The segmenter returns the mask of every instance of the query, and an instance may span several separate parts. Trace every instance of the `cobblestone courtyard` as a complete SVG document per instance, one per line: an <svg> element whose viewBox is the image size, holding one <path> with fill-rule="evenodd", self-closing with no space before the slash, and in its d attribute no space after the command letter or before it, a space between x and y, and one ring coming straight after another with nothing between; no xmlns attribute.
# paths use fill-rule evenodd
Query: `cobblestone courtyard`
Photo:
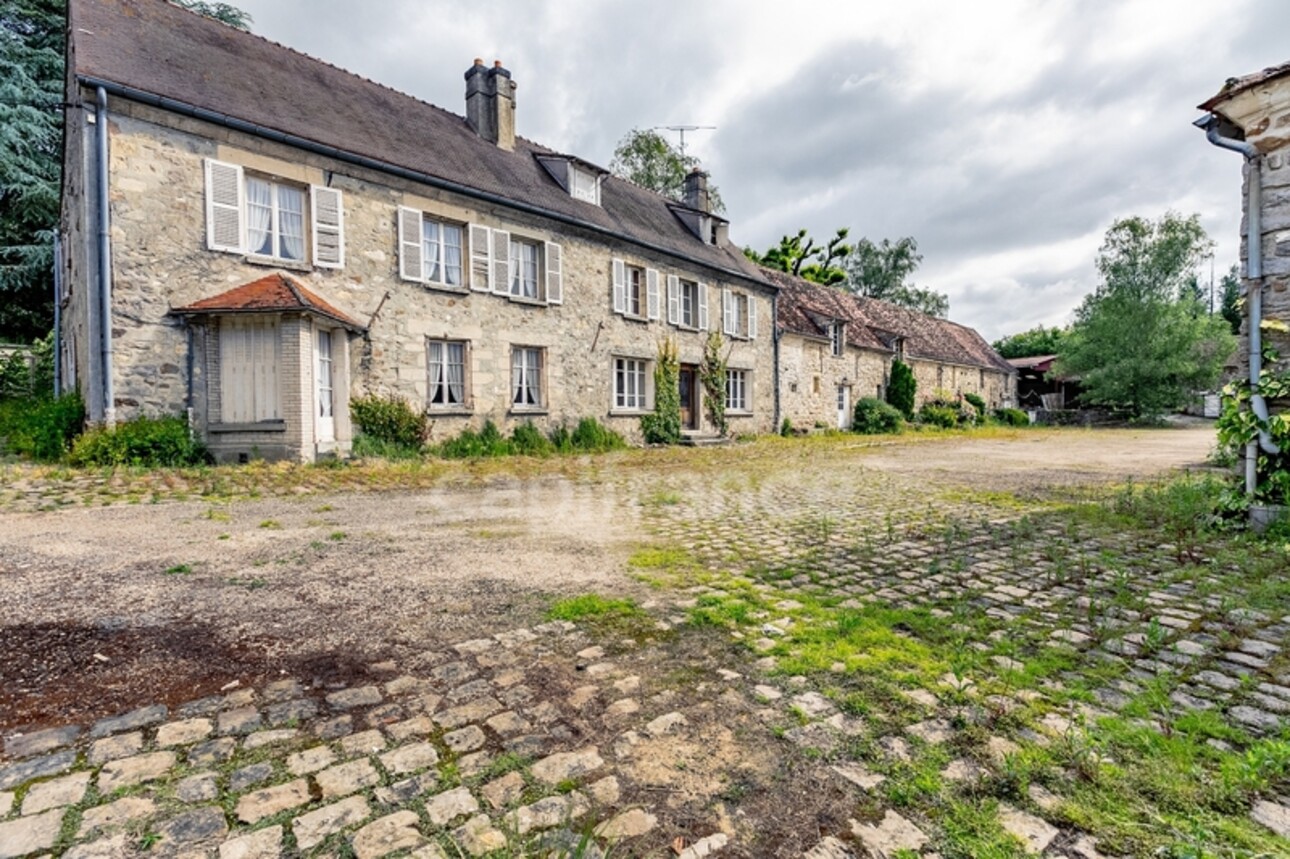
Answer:
<svg viewBox="0 0 1290 859"><path fill-rule="evenodd" d="M0 521L4 756L0 757L0 857L219 856L683 856L1290 856L1290 663L1283 652L1290 626L1285 552L1141 514L1140 493L1108 486L1202 464L1212 438L1206 427L1145 432L1033 432L866 445L859 438L766 442L719 451L648 453L539 468L401 476L417 488L345 489L345 473L267 474L254 490L210 483L222 476L8 473Z"/></svg>

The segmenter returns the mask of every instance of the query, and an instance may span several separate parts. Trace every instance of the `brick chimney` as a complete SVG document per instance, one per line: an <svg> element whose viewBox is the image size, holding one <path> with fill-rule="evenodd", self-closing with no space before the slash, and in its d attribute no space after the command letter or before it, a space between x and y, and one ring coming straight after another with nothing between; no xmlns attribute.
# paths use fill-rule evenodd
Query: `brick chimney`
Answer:
<svg viewBox="0 0 1290 859"><path fill-rule="evenodd" d="M696 166L685 178L683 203L688 207L707 213L711 213L712 209L710 196L708 190L708 174Z"/></svg>
<svg viewBox="0 0 1290 859"><path fill-rule="evenodd" d="M483 139L507 151L513 151L515 140L515 92L517 85L511 79L511 73L503 67L499 59L491 69L486 67L481 59L476 58L472 67L465 73L467 120L472 129Z"/></svg>

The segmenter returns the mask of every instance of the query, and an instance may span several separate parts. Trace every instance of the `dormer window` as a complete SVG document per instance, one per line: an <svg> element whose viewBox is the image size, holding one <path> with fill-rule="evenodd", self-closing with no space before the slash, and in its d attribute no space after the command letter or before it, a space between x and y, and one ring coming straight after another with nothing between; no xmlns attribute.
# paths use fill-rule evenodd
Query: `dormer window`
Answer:
<svg viewBox="0 0 1290 859"><path fill-rule="evenodd" d="M597 176L570 163L569 167L570 177L569 185L571 196L577 199L597 205L600 204L599 182Z"/></svg>
<svg viewBox="0 0 1290 859"><path fill-rule="evenodd" d="M831 347L831 354L834 356L842 356L845 342L844 337L845 331L844 324L840 322L835 322L830 324L829 329L829 335Z"/></svg>

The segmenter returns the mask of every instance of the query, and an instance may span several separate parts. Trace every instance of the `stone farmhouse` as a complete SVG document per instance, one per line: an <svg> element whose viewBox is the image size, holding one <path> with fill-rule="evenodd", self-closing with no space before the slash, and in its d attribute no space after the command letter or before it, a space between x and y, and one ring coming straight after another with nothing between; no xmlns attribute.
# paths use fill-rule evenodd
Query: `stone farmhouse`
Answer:
<svg viewBox="0 0 1290 859"><path fill-rule="evenodd" d="M455 115L264 39L157 0L70 0L63 240L63 370L84 395L92 422L183 412L220 459L312 458L348 448L352 435L348 405L351 393L388 392L425 407L440 438L492 418L503 430L528 419L544 429L591 415L638 439L640 414L653 409L653 368L661 340L674 339L680 357L683 419L693 432L709 431L697 369L709 331L722 330L728 351L727 412L733 432L762 433L774 427L774 287L729 239L728 223L711 212L704 174L689 176L685 201L679 203L619 179L583 159L542 147L516 135L516 83L507 69L476 62L465 74L466 116Z"/></svg>
<svg viewBox="0 0 1290 859"><path fill-rule="evenodd" d="M1263 368L1262 348L1268 344L1281 356L1276 366L1266 368L1283 374L1290 371L1290 61L1243 77L1230 79L1219 93L1198 106L1207 115L1197 122L1214 145L1235 151L1244 157L1243 197L1245 212L1242 225L1243 311L1240 345L1242 375L1257 381ZM1266 433L1245 452L1247 490L1253 495L1257 484L1256 457L1262 453L1277 453L1275 442ZM1257 393L1250 406L1261 417L1290 415L1290 401L1267 399Z"/></svg>
<svg viewBox="0 0 1290 859"><path fill-rule="evenodd" d="M851 425L855 400L864 396L885 399L892 363L897 358L909 365L917 382L916 405L941 394L956 397L971 393L980 395L991 408L1016 405L1016 372L974 329L881 301L859 297L782 272L763 269L763 274L780 288L778 310L781 413L799 428L820 424L845 429Z"/></svg>
<svg viewBox="0 0 1290 859"><path fill-rule="evenodd" d="M640 188L579 157L546 148L517 135L517 85L509 69L476 61L465 73L465 115L454 114L254 35L159 0L69 0L62 238L60 367L66 387L81 390L91 422L109 424L134 417L182 414L220 460L315 458L347 451L353 438L349 398L368 393L393 394L426 411L436 440L493 420L504 432L527 420L545 430L590 416L639 441L641 416L655 408L654 370L661 343L676 343L683 424L691 435L712 434L699 368L710 333L720 332L726 359L725 412L732 434L773 432L785 414L800 425L847 425L853 398L882 392L891 358L903 354L918 374L920 390L981 391L992 402L1009 402L1009 381L971 330L882 304L851 299L753 265L730 239L728 221L712 212L705 173L691 173L681 202ZM830 325L837 327L841 353L830 352Z"/></svg>

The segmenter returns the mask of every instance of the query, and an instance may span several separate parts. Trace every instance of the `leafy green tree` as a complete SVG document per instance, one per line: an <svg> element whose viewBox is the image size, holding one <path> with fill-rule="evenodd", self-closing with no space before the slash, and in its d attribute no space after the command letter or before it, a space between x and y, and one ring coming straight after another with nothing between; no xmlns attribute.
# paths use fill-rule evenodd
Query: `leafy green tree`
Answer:
<svg viewBox="0 0 1290 859"><path fill-rule="evenodd" d="M1220 281L1221 298L1220 309L1221 316L1228 322L1232 335L1239 335L1243 317L1243 313L1241 293L1241 283L1238 266L1234 264Z"/></svg>
<svg viewBox="0 0 1290 859"><path fill-rule="evenodd" d="M766 267L781 270L814 282L826 285L840 284L846 277L846 271L834 263L841 263L852 251L852 246L845 242L849 232L849 228L839 228L833 237L822 245L818 245L814 238L809 237L805 228L792 236L783 236L778 245L770 248L762 255L746 247L744 253L750 259Z"/></svg>
<svg viewBox="0 0 1290 859"><path fill-rule="evenodd" d="M934 316L947 316L949 307L948 296L930 289L917 287L910 279L922 260L922 255L918 253L916 240L912 237L903 237L894 242L886 238L876 244L867 238L860 238L846 261L846 276L841 288L856 295L882 300Z"/></svg>
<svg viewBox="0 0 1290 859"><path fill-rule="evenodd" d="M1198 214L1185 218L1171 211L1156 221L1133 217L1116 221L1107 232L1096 262L1102 281L1082 302L1055 371L1081 377L1082 401L1122 409L1135 417L1154 417L1184 404L1195 391L1210 388L1218 381L1224 361L1235 345L1225 320L1208 315L1189 288L1191 277L1212 244L1200 225Z"/></svg>
<svg viewBox="0 0 1290 859"><path fill-rule="evenodd" d="M1040 325L1025 331L1011 335L994 342L992 346L999 355L1006 359L1060 354L1068 333L1067 329L1056 327L1049 328Z"/></svg>
<svg viewBox="0 0 1290 859"><path fill-rule="evenodd" d="M889 384L887 390L887 402L901 412L907 420L913 420L915 397L917 389L917 383L912 370L907 364L899 359L892 361Z"/></svg>
<svg viewBox="0 0 1290 859"><path fill-rule="evenodd" d="M58 221L62 109L64 3L54 0L13 0L0 10L0 338L29 342L45 334L52 326L53 232Z"/></svg>
<svg viewBox="0 0 1290 859"><path fill-rule="evenodd" d="M232 5L221 2L204 2L204 0L171 0L169 1L209 18L215 19L233 27L244 30L249 30L253 19L248 13Z"/></svg>
<svg viewBox="0 0 1290 859"><path fill-rule="evenodd" d="M684 198L685 177L700 164L697 158L682 153L656 131L647 129L633 129L618 142L609 169L615 175L675 200ZM708 189L713 211L717 213L724 212L725 208L716 186L709 182Z"/></svg>

